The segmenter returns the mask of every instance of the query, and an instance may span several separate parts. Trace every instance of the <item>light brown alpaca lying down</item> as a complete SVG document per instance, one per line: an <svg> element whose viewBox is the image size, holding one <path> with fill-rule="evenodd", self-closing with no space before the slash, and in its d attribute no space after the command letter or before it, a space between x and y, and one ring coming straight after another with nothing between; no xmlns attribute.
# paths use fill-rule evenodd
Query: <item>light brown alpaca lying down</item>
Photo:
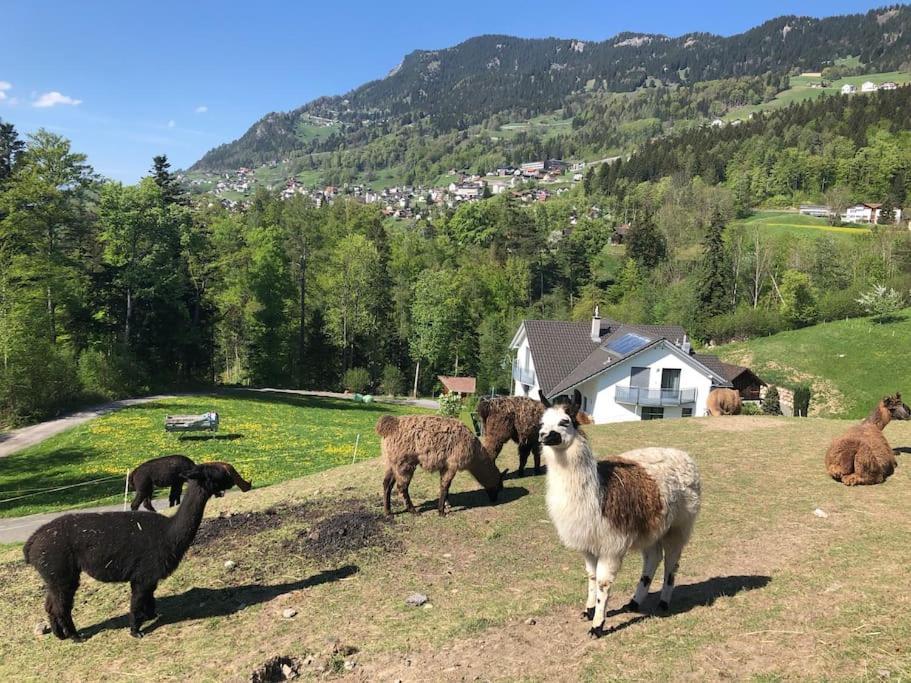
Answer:
<svg viewBox="0 0 911 683"><path fill-rule="evenodd" d="M826 468L830 476L848 486L876 484L881 483L894 472L897 465L894 452L881 432L892 419L907 420L911 415L911 409L902 402L900 392L894 395L884 397L864 421L852 427L844 434L834 439L826 454Z"/></svg>

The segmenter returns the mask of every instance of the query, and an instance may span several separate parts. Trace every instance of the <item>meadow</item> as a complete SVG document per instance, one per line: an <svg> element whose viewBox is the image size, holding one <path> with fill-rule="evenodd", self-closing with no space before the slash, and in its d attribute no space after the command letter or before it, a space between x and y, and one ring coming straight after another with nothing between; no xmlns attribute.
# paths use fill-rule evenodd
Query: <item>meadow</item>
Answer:
<svg viewBox="0 0 911 683"><path fill-rule="evenodd" d="M828 235L841 238L860 237L870 234L870 228L849 225L835 226L830 225L827 220L801 214L795 211L767 210L759 210L747 218L735 221L731 224L748 227L757 226L761 228L765 234L773 236L788 236L814 239Z"/></svg>
<svg viewBox="0 0 911 683"><path fill-rule="evenodd" d="M848 488L826 478L821 460L828 441L846 428L843 421L742 416L609 425L588 428L596 452L603 455L654 443L685 448L697 459L703 478L703 509L692 540L683 555L670 615L654 617L657 583L642 615L610 611L608 635L593 642L578 615L586 594L582 558L559 545L543 504L544 476L507 479L501 502L492 507L468 475L456 477L448 518L431 512L439 478L418 472L412 486L412 498L426 512L416 517L398 511L391 523L379 521L361 548L318 553L314 540L327 521L357 509L362 515L380 513L382 466L375 458L268 487L211 501L197 541L173 576L161 583L157 595L161 616L141 642L130 638L126 626L129 587L83 580L73 617L87 639L82 645L33 634L33 625L44 617L42 585L15 545L0 551L0 679L121 680L147 676L152 661L156 680L241 681L276 655L300 666L303 679L410 681L798 680L899 680L911 677L911 598L901 587L907 568L906 542L911 526L903 503L911 493L911 468L902 461L895 475L881 486ZM616 582L608 607L617 608L628 600L639 576L641 559L630 554ZM911 424L897 423L886 430L893 447L911 446ZM429 607L410 607L404 600L415 591L427 594ZM515 449L507 446L498 464L515 468Z"/></svg>
<svg viewBox="0 0 911 683"><path fill-rule="evenodd" d="M726 361L748 366L767 382L791 386L801 383L808 383L812 386L811 415L857 418L865 416L882 396L899 390L911 397L911 374L907 365L899 360L896 354L911 333L911 309L904 309L891 322L879 323L869 318L859 318L823 323L810 327L716 347L712 351Z"/></svg>
<svg viewBox="0 0 911 683"><path fill-rule="evenodd" d="M257 485L268 485L346 463L379 455L379 442L373 428L378 417L385 413L413 413L422 411L412 407L381 404L363 404L339 399L244 392L233 395L221 394L174 398L124 409L76 427L36 445L0 460L0 517L15 517L33 513L81 506L111 504L123 499L124 478L129 469L150 458L180 452L197 461L228 460ZM179 435L163 431L166 414L198 414L212 410L220 414L220 432ZM101 479L107 480L3 503L6 499L32 494L35 490L69 486Z"/></svg>

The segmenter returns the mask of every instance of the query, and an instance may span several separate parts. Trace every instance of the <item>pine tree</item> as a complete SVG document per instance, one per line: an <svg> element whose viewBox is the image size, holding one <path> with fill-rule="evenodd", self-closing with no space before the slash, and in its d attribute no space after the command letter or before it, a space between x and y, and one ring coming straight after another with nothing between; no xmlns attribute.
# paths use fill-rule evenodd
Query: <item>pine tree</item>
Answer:
<svg viewBox="0 0 911 683"><path fill-rule="evenodd" d="M667 246L665 238L655 224L651 214L645 213L631 224L627 239L627 255L635 261L642 269L651 270L667 259Z"/></svg>
<svg viewBox="0 0 911 683"><path fill-rule="evenodd" d="M780 399L778 389L773 385L768 387L765 395L763 398L761 407L764 414L771 415L781 415Z"/></svg>
<svg viewBox="0 0 911 683"><path fill-rule="evenodd" d="M158 155L153 158L152 176L156 184L160 188L163 200L167 204L174 204L183 203L183 198L179 183L176 177L170 170L170 165L166 155Z"/></svg>
<svg viewBox="0 0 911 683"><path fill-rule="evenodd" d="M5 123L0 120L0 181L10 176L20 155L25 150L25 143L20 138L12 123Z"/></svg>
<svg viewBox="0 0 911 683"><path fill-rule="evenodd" d="M703 254L702 269L696 286L696 297L702 313L708 317L712 317L729 311L731 298L729 292L731 277L730 269L724 245L723 236L725 226L721 215L716 211L703 243L704 249Z"/></svg>
<svg viewBox="0 0 911 683"><path fill-rule="evenodd" d="M894 205L888 197L882 204L877 222L876 224L890 226L895 224L895 218Z"/></svg>

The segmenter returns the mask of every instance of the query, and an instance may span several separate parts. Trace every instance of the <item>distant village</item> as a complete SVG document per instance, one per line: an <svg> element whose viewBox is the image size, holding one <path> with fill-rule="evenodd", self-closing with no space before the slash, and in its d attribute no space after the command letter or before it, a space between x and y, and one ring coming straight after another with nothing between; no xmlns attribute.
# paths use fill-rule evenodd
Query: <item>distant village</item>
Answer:
<svg viewBox="0 0 911 683"><path fill-rule="evenodd" d="M454 179L446 186L405 185L374 189L364 184L329 185L322 187L307 186L293 177L286 180L279 194L284 200L299 194L308 197L318 206L343 197L381 206L384 215L403 219L420 218L436 208L455 208L461 203L475 201L508 192L522 202L543 202L569 191L573 185L583 180L585 169L589 165L614 161L615 157L592 162L579 161L574 162L552 159L522 163L518 167L506 166L497 169L490 175L479 175L453 169L447 174ZM209 192L228 208L239 208L253 191L256 184L255 169L243 167L235 171L218 174ZM213 179L179 177L191 187L212 185ZM228 196L237 194L246 195L240 199Z"/></svg>

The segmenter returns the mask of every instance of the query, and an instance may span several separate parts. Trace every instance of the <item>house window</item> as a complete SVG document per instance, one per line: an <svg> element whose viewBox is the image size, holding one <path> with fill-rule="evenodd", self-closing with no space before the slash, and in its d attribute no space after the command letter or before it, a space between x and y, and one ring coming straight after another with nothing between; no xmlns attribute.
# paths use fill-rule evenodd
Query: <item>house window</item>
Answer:
<svg viewBox="0 0 911 683"><path fill-rule="evenodd" d="M641 420L649 420L664 419L664 409L661 407L655 407L643 406L641 409Z"/></svg>
<svg viewBox="0 0 911 683"><path fill-rule="evenodd" d="M683 407L682 410L682 417L692 417L693 413L693 409L690 407Z"/></svg>
<svg viewBox="0 0 911 683"><path fill-rule="evenodd" d="M631 368L630 375L630 387L648 388L649 384L649 367L634 367Z"/></svg>
<svg viewBox="0 0 911 683"><path fill-rule="evenodd" d="M526 369L530 368L530 348L526 346L525 353L525 357L524 368Z"/></svg>
<svg viewBox="0 0 911 683"><path fill-rule="evenodd" d="M677 391L680 387L680 379L681 371L678 367L674 369L666 368L662 370L661 387L664 390Z"/></svg>
<svg viewBox="0 0 911 683"><path fill-rule="evenodd" d="M582 409L584 412L588 412L588 403L587 396L583 396L582 399Z"/></svg>

